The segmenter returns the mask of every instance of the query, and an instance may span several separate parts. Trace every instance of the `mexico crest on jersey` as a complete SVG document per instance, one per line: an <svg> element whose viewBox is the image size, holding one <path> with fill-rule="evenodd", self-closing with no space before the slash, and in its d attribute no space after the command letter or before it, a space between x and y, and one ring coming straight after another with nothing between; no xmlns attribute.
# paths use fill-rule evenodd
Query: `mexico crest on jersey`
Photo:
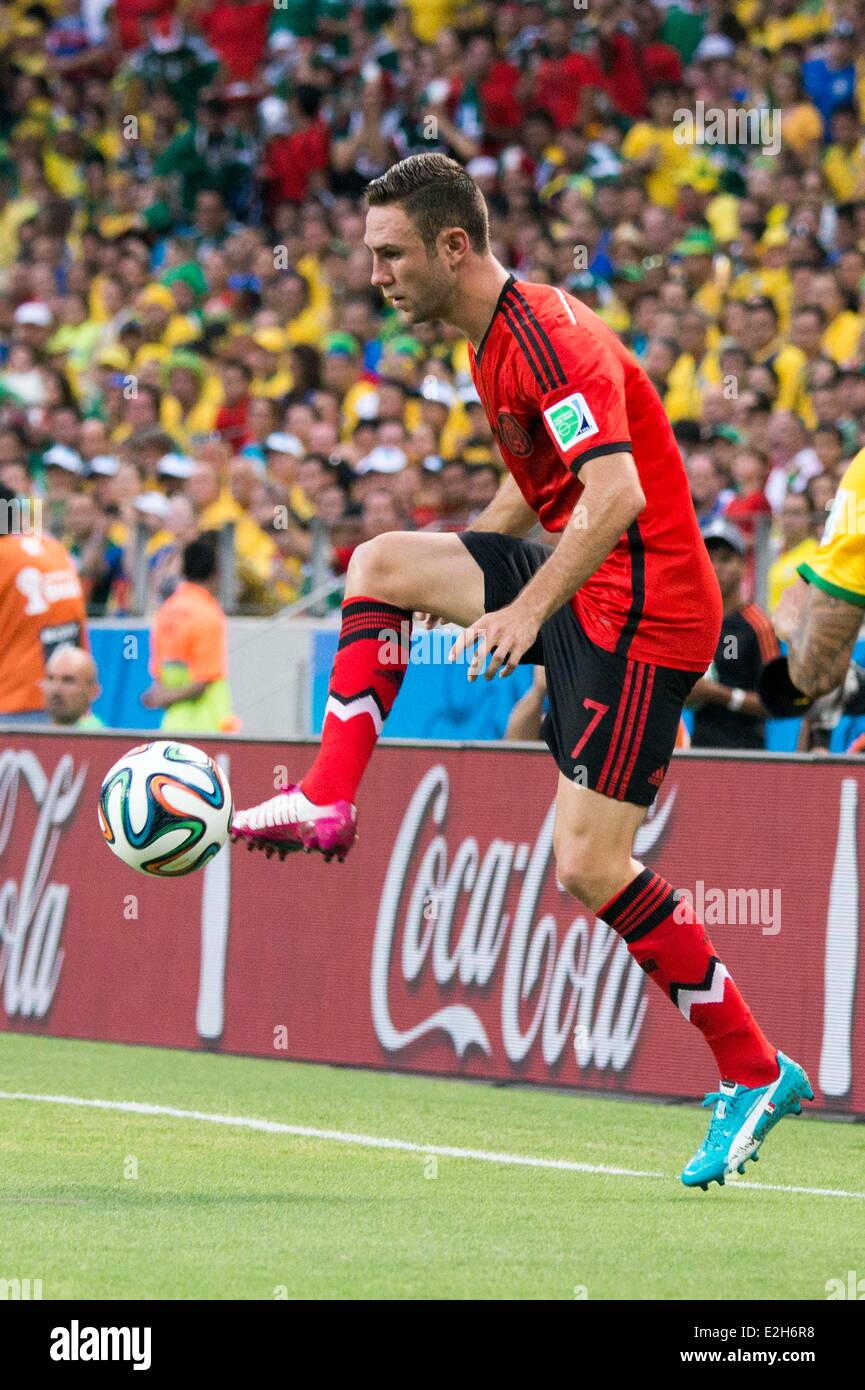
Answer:
<svg viewBox="0 0 865 1390"><path fill-rule="evenodd" d="M559 447L566 452L582 440L599 432L599 428L583 395L576 392L545 409L544 415L550 430Z"/></svg>
<svg viewBox="0 0 865 1390"><path fill-rule="evenodd" d="M497 432L502 443L508 451L517 457L526 457L531 453L533 447L531 437L523 426L512 414L503 411L499 413L497 420Z"/></svg>

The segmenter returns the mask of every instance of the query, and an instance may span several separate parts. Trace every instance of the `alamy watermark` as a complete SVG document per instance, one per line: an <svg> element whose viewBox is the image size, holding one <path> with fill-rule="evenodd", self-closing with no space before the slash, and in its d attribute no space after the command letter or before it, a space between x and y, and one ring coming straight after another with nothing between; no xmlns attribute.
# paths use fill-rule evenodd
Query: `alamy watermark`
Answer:
<svg viewBox="0 0 865 1390"><path fill-rule="evenodd" d="M412 641L412 623L407 619L397 626L380 630L377 660L383 668L411 665L435 666L449 664L451 650L456 639L453 630L445 626L438 626L425 631L418 629L415 635L417 640ZM483 634L479 634L477 642L468 644L461 653L461 663L469 665L473 662L477 651L482 651L484 646Z"/></svg>
<svg viewBox="0 0 865 1390"><path fill-rule="evenodd" d="M763 935L774 936L781 931L781 889L716 887L707 886L703 880L697 880L693 892L686 888L677 888L674 893L678 901L673 913L674 920L680 923L687 921L692 913L706 927L740 925L760 927Z"/></svg>
<svg viewBox="0 0 865 1390"><path fill-rule="evenodd" d="M0 502L0 536L25 536L39 538L43 537L43 504L41 498L18 497Z"/></svg>
<svg viewBox="0 0 865 1390"><path fill-rule="evenodd" d="M781 145L781 109L729 107L711 107L701 100L696 100L694 109L680 108L673 113L674 141L681 145L752 145L761 147L764 153L774 155L779 153Z"/></svg>
<svg viewBox="0 0 865 1390"><path fill-rule="evenodd" d="M12 1300L14 1301L43 1300L43 1282L41 1278L0 1278L0 1301Z"/></svg>
<svg viewBox="0 0 865 1390"><path fill-rule="evenodd" d="M825 1286L827 1301L836 1300L842 1300L861 1301L865 1300L865 1278L859 1278L857 1271L847 1270L846 1279L832 1278L826 1281Z"/></svg>

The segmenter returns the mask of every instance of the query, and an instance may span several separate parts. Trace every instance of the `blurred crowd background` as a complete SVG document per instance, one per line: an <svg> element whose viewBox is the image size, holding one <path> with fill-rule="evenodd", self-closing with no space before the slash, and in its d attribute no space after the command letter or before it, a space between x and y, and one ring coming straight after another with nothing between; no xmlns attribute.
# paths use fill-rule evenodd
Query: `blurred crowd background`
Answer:
<svg viewBox="0 0 865 1390"><path fill-rule="evenodd" d="M464 528L497 491L502 463L470 378L465 342L441 325L408 326L370 287L362 202L364 184L405 155L438 149L462 161L487 193L495 254L520 278L560 285L592 306L637 354L663 398L685 459L700 523L733 521L746 542L741 595L771 610L818 538L845 466L865 441L865 8L853 0L714 0L473 3L469 0L285 0L281 3L150 0L16 0L0 10L0 482L17 494L42 498L45 523L73 556L91 617L155 609L176 589L189 542L231 528L234 612L275 614L345 567L356 544L389 528ZM681 111L694 115L683 140Z"/></svg>

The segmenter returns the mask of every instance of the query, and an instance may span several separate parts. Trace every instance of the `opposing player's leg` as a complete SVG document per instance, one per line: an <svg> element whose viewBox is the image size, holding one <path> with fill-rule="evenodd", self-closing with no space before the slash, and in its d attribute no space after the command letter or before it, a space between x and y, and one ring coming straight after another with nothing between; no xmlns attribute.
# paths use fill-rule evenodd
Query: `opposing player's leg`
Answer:
<svg viewBox="0 0 865 1390"><path fill-rule="evenodd" d="M342 860L356 838L357 816L355 802L358 786L403 680L409 659L412 613L418 609L467 626L484 612L484 578L481 569L455 534L386 533L358 547L349 563L338 648L332 671L319 752L303 780L257 806L236 813L232 828L234 837L282 857L291 850L317 850Z"/></svg>
<svg viewBox="0 0 865 1390"><path fill-rule="evenodd" d="M691 677L686 673L619 658L590 643L569 609L543 629L551 711L544 733L560 767L554 843L559 881L622 937L631 956L701 1033L714 1054L723 1082L706 1100L715 1107L707 1139L681 1175L685 1184L706 1187L752 1158L773 1125L813 1096L805 1071L769 1044L688 901L678 899L671 884L632 856L634 837L664 776L674 745L681 708Z"/></svg>

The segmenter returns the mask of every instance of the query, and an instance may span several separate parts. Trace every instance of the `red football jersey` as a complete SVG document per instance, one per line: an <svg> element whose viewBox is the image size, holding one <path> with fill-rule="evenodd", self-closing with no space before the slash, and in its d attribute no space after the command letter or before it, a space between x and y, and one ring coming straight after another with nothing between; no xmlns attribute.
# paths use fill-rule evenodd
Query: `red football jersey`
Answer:
<svg viewBox="0 0 865 1390"><path fill-rule="evenodd" d="M587 635L601 647L643 661L684 670L704 670L714 658L722 617L720 592L692 504L684 465L659 396L635 358L594 312L559 289L510 278L503 287L493 318L476 354L469 346L474 381L507 467L546 530L562 532L584 490L578 474L585 461L604 454L632 452L647 505L592 576L571 601Z"/></svg>

